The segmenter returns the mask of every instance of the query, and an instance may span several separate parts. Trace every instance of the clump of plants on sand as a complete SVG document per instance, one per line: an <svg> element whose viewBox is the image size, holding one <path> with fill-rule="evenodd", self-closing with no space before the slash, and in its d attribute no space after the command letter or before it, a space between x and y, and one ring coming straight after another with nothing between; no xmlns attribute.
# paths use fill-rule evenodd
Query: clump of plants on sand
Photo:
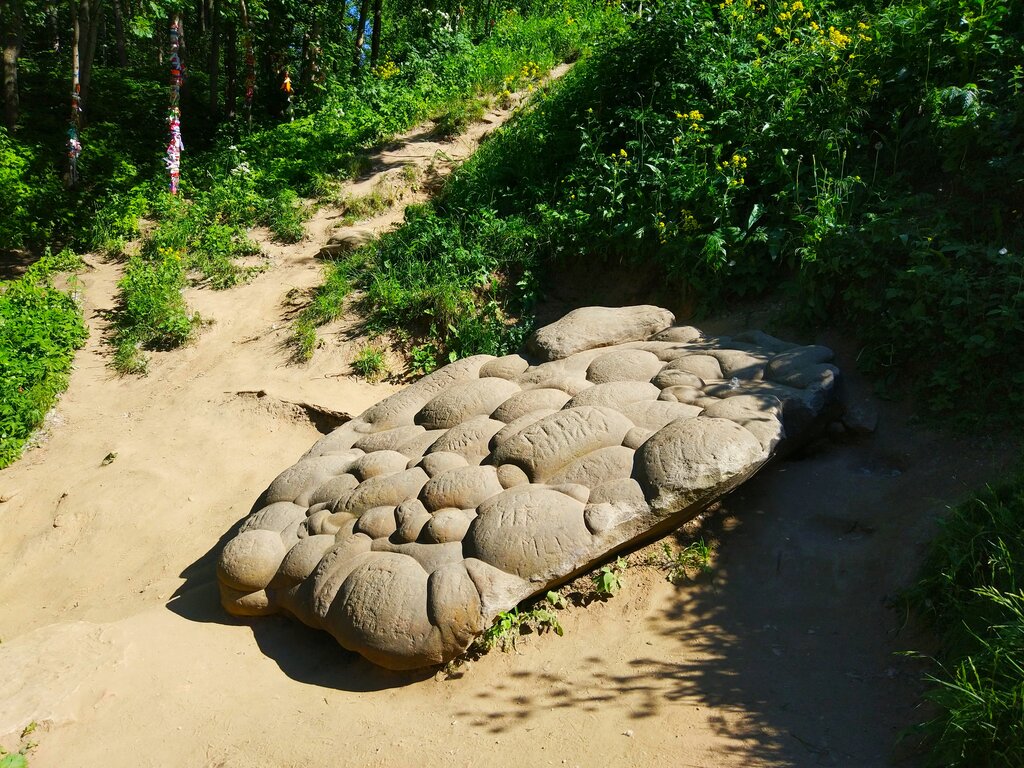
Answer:
<svg viewBox="0 0 1024 768"><path fill-rule="evenodd" d="M1016 766L1024 752L1024 525L1024 480L1020 476L999 486L986 488L952 510L931 548L919 582L909 594L911 605L937 629L942 646L929 665L927 698L935 714L917 729L927 740L930 764L938 766Z"/></svg>
<svg viewBox="0 0 1024 768"><path fill-rule="evenodd" d="M18 458L32 431L42 423L47 412L67 385L75 350L82 346L87 336L81 310L72 293L55 286L56 275L75 271L82 266L81 261L68 251L54 256L47 256L33 264L21 278L0 283L0 468L5 467Z"/></svg>

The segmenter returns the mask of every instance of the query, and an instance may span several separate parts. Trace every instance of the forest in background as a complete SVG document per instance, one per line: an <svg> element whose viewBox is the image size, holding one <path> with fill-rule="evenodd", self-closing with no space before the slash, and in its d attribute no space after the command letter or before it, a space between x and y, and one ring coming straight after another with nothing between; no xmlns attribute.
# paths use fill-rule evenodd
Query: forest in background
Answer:
<svg viewBox="0 0 1024 768"><path fill-rule="evenodd" d="M377 0L351 4L205 1L193 4L99 0L51 3L6 0L0 10L4 49L4 128L0 130L0 253L18 269L0 289L0 467L12 461L65 384L73 351L85 338L80 309L52 276L75 267L76 253L95 251L125 260L110 355L121 373L145 373L146 349L175 347L192 339L198 319L181 296L189 281L223 290L259 272L237 262L257 249L247 231L259 223L284 242L298 240L311 203L336 200L338 181L361 173L365 149L427 118L455 134L511 90L537 87L538 96L458 171L432 203L409 209L404 226L334 263L294 328L298 355L314 353L318 327L346 313L358 288L371 331L399 331L412 368L423 372L463 354L509 352L520 344L551 278L568 264L617 265L653 272L698 315L764 296L776 299L789 323L838 329L859 342L858 361L884 395L909 397L917 414L936 424L1004 440L1024 420L1024 78L1024 5L1012 0L669 0L613 6L586 2L405 5ZM939 714L928 724L935 765L1017 765L1024 743L1024 634L1020 524L1024 509L1019 480L983 493L955 510L927 565L925 580L907 599L935 622L945 642L931 693ZM541 74L562 60L579 62L562 83L541 89ZM180 190L171 195L168 163L176 164L174 117L180 117ZM124 243L142 237L142 249L125 256Z"/></svg>

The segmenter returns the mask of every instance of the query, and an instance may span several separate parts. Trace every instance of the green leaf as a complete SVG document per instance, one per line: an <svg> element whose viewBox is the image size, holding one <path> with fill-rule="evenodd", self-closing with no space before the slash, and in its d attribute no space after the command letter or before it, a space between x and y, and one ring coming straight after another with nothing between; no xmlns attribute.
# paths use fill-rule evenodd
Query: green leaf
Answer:
<svg viewBox="0 0 1024 768"><path fill-rule="evenodd" d="M0 758L0 768L28 768L28 763L26 757L18 753L10 754Z"/></svg>
<svg viewBox="0 0 1024 768"><path fill-rule="evenodd" d="M754 224L760 219L764 212L764 208L760 203L755 203L748 218L747 227L746 227L748 231L753 228Z"/></svg>

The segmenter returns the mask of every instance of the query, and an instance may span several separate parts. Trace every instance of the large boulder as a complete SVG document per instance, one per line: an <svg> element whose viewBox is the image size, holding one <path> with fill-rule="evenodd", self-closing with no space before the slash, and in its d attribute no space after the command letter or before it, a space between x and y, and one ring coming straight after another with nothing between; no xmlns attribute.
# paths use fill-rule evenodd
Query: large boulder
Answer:
<svg viewBox="0 0 1024 768"><path fill-rule="evenodd" d="M224 607L236 616L283 612L329 632L344 646L385 667L404 669L443 663L464 651L500 611L554 587L644 537L680 525L755 472L782 447L806 435L830 413L838 374L827 348L794 346L757 331L733 338L707 338L690 326L672 326L672 314L656 307L579 309L533 336L530 351L546 360L536 365L523 356L477 356L451 364L381 402L320 440L297 464L283 471L221 552L217 570Z"/></svg>

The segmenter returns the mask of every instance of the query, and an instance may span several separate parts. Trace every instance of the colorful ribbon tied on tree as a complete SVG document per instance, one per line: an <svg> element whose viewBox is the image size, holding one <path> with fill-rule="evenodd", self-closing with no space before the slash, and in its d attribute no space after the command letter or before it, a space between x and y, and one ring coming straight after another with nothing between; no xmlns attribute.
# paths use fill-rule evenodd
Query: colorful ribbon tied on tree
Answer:
<svg viewBox="0 0 1024 768"><path fill-rule="evenodd" d="M81 100L79 74L76 69L73 78L73 89L71 101L71 117L68 132L67 152L68 156L68 182L71 186L78 182L78 172L77 163L82 151L82 145L78 133L78 127L80 122Z"/></svg>
<svg viewBox="0 0 1024 768"><path fill-rule="evenodd" d="M174 19L169 30L170 42L170 104L168 116L168 125L170 136L170 140L167 147L165 161L170 177L170 194L177 194L179 186L181 154L184 148L181 136L180 117L180 91L183 78L183 68L180 55L181 27L179 19Z"/></svg>
<svg viewBox="0 0 1024 768"><path fill-rule="evenodd" d="M246 68L245 91L245 105L247 112L251 112L254 95L256 78L255 77L255 60L252 48L251 38L247 35L246 40L246 53L245 62Z"/></svg>
<svg viewBox="0 0 1024 768"><path fill-rule="evenodd" d="M286 103L285 112L289 119L293 119L292 101L293 87L288 70L284 70L283 75L283 80L281 88L284 92L286 96Z"/></svg>

